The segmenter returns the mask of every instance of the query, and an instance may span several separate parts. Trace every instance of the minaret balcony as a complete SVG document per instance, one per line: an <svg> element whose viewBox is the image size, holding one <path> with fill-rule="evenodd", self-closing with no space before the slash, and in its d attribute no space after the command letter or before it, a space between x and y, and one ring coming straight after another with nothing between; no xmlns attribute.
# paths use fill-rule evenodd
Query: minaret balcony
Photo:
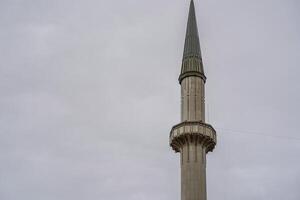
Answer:
<svg viewBox="0 0 300 200"><path fill-rule="evenodd" d="M185 144L188 143L195 143L203 145L206 149L206 152L214 151L213 150L217 142L217 138L215 129L210 125L202 122L196 121L185 121L173 127L170 133L170 145L173 149L176 152L180 152L181 147Z"/></svg>

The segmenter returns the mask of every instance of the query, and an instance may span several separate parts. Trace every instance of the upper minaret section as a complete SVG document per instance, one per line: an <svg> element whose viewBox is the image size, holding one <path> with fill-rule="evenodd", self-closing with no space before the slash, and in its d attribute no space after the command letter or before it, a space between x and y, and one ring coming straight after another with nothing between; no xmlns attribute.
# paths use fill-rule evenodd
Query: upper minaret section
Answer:
<svg viewBox="0 0 300 200"><path fill-rule="evenodd" d="M188 20L186 33L184 49L182 64L181 73L179 77L179 82L181 83L184 78L191 76L196 76L202 78L205 83L206 79L204 73L202 59L200 45L198 31L196 18L195 11L194 1L192 0L191 0L190 4Z"/></svg>

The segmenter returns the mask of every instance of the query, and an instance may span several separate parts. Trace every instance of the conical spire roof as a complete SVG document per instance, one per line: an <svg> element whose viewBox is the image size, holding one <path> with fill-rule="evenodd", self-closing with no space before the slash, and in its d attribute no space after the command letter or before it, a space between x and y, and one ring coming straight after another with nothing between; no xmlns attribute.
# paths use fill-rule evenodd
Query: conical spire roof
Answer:
<svg viewBox="0 0 300 200"><path fill-rule="evenodd" d="M181 82L185 77L192 76L196 76L201 77L205 82L206 78L204 74L202 59L200 45L198 33L197 23L196 19L194 2L195 1L191 0L190 4L188 20L186 33L184 49L182 64L181 73L179 79L180 84Z"/></svg>

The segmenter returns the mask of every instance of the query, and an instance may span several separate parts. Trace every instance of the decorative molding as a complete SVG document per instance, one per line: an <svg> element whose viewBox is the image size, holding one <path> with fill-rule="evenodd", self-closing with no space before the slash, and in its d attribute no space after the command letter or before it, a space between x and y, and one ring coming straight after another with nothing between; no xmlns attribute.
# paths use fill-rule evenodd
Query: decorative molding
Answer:
<svg viewBox="0 0 300 200"><path fill-rule="evenodd" d="M217 137L215 129L210 125L202 122L195 121L188 122L190 121L185 121L173 127L170 133L170 145L173 149L176 152L180 152L181 147L186 144L194 144L201 145L205 148L207 153L208 152L213 151L214 148L217 142Z"/></svg>

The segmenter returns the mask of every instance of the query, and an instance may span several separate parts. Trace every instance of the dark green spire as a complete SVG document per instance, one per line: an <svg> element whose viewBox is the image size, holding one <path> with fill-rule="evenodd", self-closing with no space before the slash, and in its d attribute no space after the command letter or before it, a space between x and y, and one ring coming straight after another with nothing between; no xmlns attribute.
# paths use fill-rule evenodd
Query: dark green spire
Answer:
<svg viewBox="0 0 300 200"><path fill-rule="evenodd" d="M180 84L182 80L187 77L192 76L196 76L201 77L205 82L206 78L204 74L202 59L198 32L194 3L193 0L191 0L190 4L188 20L186 34L184 49L182 64L181 73L179 79Z"/></svg>

